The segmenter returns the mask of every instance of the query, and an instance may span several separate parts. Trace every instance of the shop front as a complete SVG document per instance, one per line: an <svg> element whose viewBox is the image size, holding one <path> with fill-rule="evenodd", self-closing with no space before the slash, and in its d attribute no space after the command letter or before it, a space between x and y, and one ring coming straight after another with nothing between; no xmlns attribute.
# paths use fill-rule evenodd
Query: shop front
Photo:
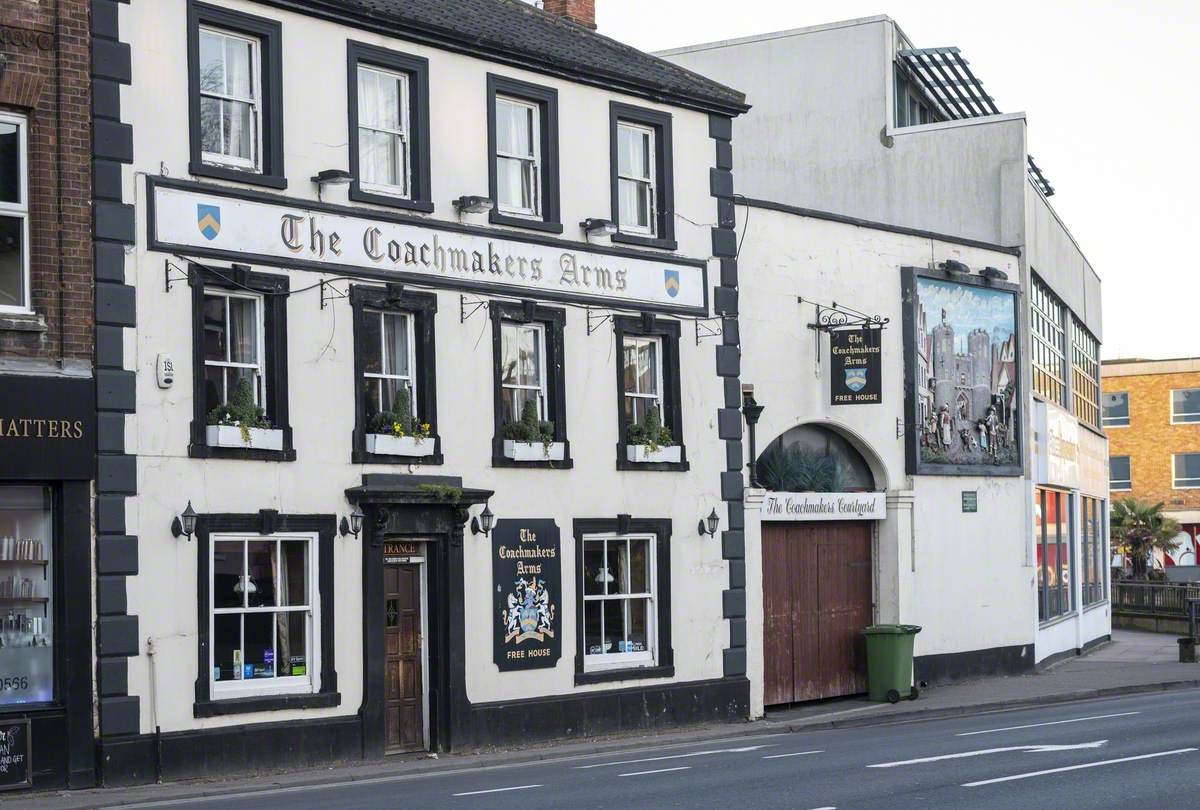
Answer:
<svg viewBox="0 0 1200 810"><path fill-rule="evenodd" d="M95 399L92 379L0 375L0 790L28 787L78 787L93 784L91 669L91 483L95 462Z"/></svg>

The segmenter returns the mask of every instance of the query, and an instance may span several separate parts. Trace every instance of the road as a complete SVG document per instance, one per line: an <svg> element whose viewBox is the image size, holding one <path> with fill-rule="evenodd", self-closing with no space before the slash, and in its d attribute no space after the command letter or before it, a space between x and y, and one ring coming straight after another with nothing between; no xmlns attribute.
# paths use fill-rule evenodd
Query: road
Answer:
<svg viewBox="0 0 1200 810"><path fill-rule="evenodd" d="M1200 690L1145 695L893 725L730 738L660 747L642 747L596 755L372 779L241 792L187 800L159 801L122 807L208 809L232 806L269 810L317 807L344 810L394 808L461 808L469 810L500 808L689 808L818 810L865 808L1055 808L1137 808L1200 808Z"/></svg>

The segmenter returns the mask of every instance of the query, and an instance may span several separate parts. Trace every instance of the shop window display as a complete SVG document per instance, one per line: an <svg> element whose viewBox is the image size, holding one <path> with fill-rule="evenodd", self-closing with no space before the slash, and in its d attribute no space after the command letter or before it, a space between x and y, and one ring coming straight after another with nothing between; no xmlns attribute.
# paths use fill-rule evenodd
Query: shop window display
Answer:
<svg viewBox="0 0 1200 810"><path fill-rule="evenodd" d="M8 705L49 702L54 698L54 663L53 524L52 491L48 486L0 486L0 705Z"/></svg>

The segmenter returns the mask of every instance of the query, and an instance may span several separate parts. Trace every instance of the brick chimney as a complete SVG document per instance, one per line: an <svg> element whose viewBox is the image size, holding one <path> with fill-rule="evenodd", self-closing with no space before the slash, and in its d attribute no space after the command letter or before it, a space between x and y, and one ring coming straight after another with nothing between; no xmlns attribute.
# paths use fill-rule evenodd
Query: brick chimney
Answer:
<svg viewBox="0 0 1200 810"><path fill-rule="evenodd" d="M566 17L583 26L595 30L597 26L595 20L595 0L544 0L543 6L546 11L556 15Z"/></svg>

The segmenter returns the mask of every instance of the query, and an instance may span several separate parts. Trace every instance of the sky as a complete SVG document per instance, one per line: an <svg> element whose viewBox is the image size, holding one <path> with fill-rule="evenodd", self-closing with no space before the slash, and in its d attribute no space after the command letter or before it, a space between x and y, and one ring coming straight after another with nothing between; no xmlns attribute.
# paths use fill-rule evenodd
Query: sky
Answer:
<svg viewBox="0 0 1200 810"><path fill-rule="evenodd" d="M928 327L931 331L941 320L941 312L946 312L946 322L955 328L957 351L966 351L968 334L975 329L986 329L994 342L1003 342L1011 336L1014 326L1014 301L1011 293L930 279L921 279L918 283L918 294L928 320Z"/></svg>
<svg viewBox="0 0 1200 810"><path fill-rule="evenodd" d="M1090 0L1008 0L1002 4L940 0L728 0L596 0L599 31L647 52L878 14L890 15L918 47L958 45L1002 112L1027 112L1029 149L1057 192L1050 200L1103 282L1103 357L1169 358L1200 355L1200 263L1190 254L1200 246L1200 159L1196 156L1200 130L1200 3L1196 0Z"/></svg>

